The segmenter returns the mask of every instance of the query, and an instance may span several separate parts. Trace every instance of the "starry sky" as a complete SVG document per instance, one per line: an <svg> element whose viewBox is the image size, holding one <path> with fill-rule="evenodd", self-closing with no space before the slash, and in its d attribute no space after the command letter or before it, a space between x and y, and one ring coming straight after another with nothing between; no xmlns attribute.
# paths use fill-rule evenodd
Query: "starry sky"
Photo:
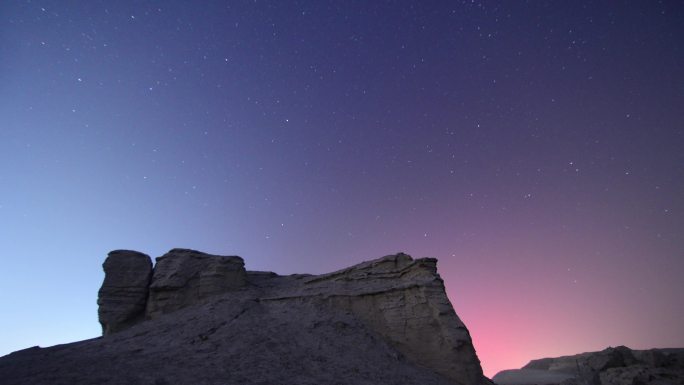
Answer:
<svg viewBox="0 0 684 385"><path fill-rule="evenodd" d="M599 349L623 344L633 348L684 346L684 11L684 4L674 1L589 2L391 1L9 1L0 2L0 333L0 355L34 345L46 346L99 336L96 295L103 278L101 265L108 251L125 247L157 256L176 246L244 257L249 270L322 273L401 250L417 257L436 257L453 306L469 328L486 374L523 365L530 359Z"/></svg>

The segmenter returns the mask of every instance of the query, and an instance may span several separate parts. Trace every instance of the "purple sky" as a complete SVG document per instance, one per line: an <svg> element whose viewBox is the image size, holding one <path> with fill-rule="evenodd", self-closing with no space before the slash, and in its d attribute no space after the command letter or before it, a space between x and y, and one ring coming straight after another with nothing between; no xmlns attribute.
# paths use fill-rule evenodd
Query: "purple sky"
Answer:
<svg viewBox="0 0 684 385"><path fill-rule="evenodd" d="M454 307L469 327L486 374L521 365L534 358L582 352L623 344L636 348L684 346L684 36L684 5L676 1L588 2L316 1L213 2L7 1L0 3L0 268L0 355L37 344L42 346L99 336L95 298L103 277L100 266L109 250L129 247L157 257L175 246L245 257L247 269L321 273L402 250L416 257L436 257Z"/></svg>

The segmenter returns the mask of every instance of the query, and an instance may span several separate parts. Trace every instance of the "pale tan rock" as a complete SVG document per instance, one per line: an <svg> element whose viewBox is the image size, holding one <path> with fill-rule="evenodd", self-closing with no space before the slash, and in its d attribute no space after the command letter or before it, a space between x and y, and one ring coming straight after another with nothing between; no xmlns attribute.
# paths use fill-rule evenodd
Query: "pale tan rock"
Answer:
<svg viewBox="0 0 684 385"><path fill-rule="evenodd" d="M116 250L109 253L103 265L105 279L98 293L98 316L104 336L127 328L143 320L152 270L152 262L148 255L134 251L126 250Z"/></svg>
<svg viewBox="0 0 684 385"><path fill-rule="evenodd" d="M190 305L196 304L209 297L242 287L246 282L246 274L242 258L235 256L218 256L187 249L173 249L157 259L149 291L146 313L147 318L154 318L162 314L171 312Z"/></svg>
<svg viewBox="0 0 684 385"><path fill-rule="evenodd" d="M322 296L338 307L349 311L361 319L372 329L384 337L410 360L435 371L459 383L478 384L484 377L468 330L456 314L446 294L442 279L437 273L436 259L428 258L414 260L406 254L400 253L360 264L337 272L304 279L304 285L300 288L302 296Z"/></svg>

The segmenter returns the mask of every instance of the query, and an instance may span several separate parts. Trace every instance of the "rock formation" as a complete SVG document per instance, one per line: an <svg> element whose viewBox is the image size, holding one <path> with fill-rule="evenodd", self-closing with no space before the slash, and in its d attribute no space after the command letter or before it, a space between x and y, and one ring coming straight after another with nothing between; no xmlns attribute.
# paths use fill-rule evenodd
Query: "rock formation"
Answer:
<svg viewBox="0 0 684 385"><path fill-rule="evenodd" d="M284 290L275 293L276 297L269 296L262 299L267 301L319 298L330 303L333 307L351 312L373 330L382 336L411 361L432 369L448 378L467 384L476 384L482 379L482 372L469 334L465 326L455 313L445 293L443 283L436 271L436 260L428 258L415 260L405 254L397 254L357 265L334 273L303 278L300 285L293 285Z"/></svg>
<svg viewBox="0 0 684 385"><path fill-rule="evenodd" d="M209 297L242 287L246 284L246 272L242 258L235 256L217 256L186 249L174 249L164 255L157 258L152 281L149 287L149 300L147 304L146 317L150 319L199 302Z"/></svg>
<svg viewBox="0 0 684 385"><path fill-rule="evenodd" d="M105 273L105 278L98 294L98 317L104 334L116 332L127 328L143 320L148 294L148 289L152 272L152 264L149 256L135 251L125 250L116 250L109 253L103 265Z"/></svg>
<svg viewBox="0 0 684 385"><path fill-rule="evenodd" d="M493 381L500 385L529 385L533 384L564 385L684 385L684 349L667 349L633 350L623 346L613 348L608 348L602 351L555 358L547 358L532 361L521 369L502 371L494 376Z"/></svg>
<svg viewBox="0 0 684 385"><path fill-rule="evenodd" d="M245 271L242 258L217 256L184 249L174 249L158 259L150 277L151 260L144 254L126 251L113 251L104 263L105 277L98 301L104 337L46 349L32 348L0 358L0 377L10 384L46 383L255 384L453 384L470 385L491 384L483 375L468 331L453 309L445 293L443 282L437 273L435 258L414 259L402 253L363 263L330 274L281 276L274 273Z"/></svg>

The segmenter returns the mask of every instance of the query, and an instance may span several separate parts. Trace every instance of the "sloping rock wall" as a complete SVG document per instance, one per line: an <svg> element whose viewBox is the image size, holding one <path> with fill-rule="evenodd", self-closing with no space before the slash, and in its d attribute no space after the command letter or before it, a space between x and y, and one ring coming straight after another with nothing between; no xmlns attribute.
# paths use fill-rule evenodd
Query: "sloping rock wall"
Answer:
<svg viewBox="0 0 684 385"><path fill-rule="evenodd" d="M313 297L288 301L255 301L243 297L239 291L212 301L172 312L103 338L99 338L46 348L30 348L0 358L0 384L8 385L272 385L455 385L452 381L423 366L412 363L352 314L336 308L322 299Z"/></svg>
<svg viewBox="0 0 684 385"><path fill-rule="evenodd" d="M478 383L483 376L468 330L456 314L446 295L443 283L436 270L437 259L426 258L414 260L408 255L400 253L358 265L333 273L306 279L302 294L317 294L328 298L335 306L348 310L361 319L375 331L384 337L410 360L430 368L447 377L468 384Z"/></svg>

